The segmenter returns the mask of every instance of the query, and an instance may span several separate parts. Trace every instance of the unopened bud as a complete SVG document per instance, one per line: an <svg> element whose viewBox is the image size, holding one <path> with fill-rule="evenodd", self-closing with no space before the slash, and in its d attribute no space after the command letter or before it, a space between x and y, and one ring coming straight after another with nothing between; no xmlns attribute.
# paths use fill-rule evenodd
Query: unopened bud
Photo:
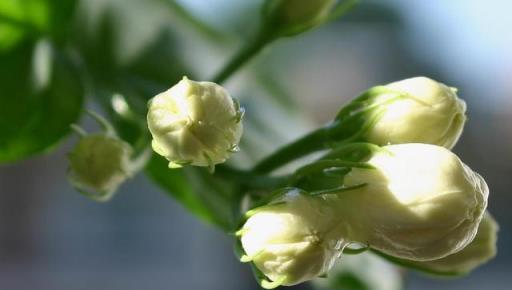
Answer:
<svg viewBox="0 0 512 290"><path fill-rule="evenodd" d="M442 147L428 144L402 144L385 146L366 161L375 169L354 168L345 177L344 182L345 186L366 185L351 191L339 194L340 200L339 205L341 213L348 219L352 229L346 235L357 242L368 243L371 247L391 256L420 261L438 259L457 252L466 246L473 240L487 205L488 188L483 178L468 167L452 152Z"/></svg>
<svg viewBox="0 0 512 290"><path fill-rule="evenodd" d="M155 152L163 156L170 162L168 167L180 167L184 165L207 166L212 167L216 164L225 162L230 154L237 151L242 132L242 122L243 111L224 88L212 82L200 82L192 81L184 77L180 82L168 90L159 94L150 100L147 118L148 126L153 138L152 145Z"/></svg>
<svg viewBox="0 0 512 290"><path fill-rule="evenodd" d="M319 275L326 273L340 254L344 246L344 241L339 239L337 232L337 217L334 209L322 198L309 196L305 194L299 193L297 189L291 189L284 197L270 204L251 211L249 218L238 233L241 243L246 254L241 261L251 261L272 282L262 283L262 286L269 288L281 285L293 285L314 278Z"/></svg>
<svg viewBox="0 0 512 290"><path fill-rule="evenodd" d="M458 252L443 258L435 260L418 262L416 261L412 262L412 264L431 273L450 274L454 274L458 275L468 273L480 265L485 263L491 259L496 255L496 250L497 234L499 227L497 223L488 212L486 213L479 226L476 236L470 244Z"/></svg>
<svg viewBox="0 0 512 290"><path fill-rule="evenodd" d="M456 144L462 132L466 118L465 114L466 108L465 102L458 98L455 89L425 77L415 77L386 85L387 88L400 94L400 97L386 104L387 99L395 98L393 94L384 94L375 99L375 103L384 103L385 109L373 127L369 131L367 137L369 142L381 145L408 143L427 143L442 146L450 149Z"/></svg>
<svg viewBox="0 0 512 290"><path fill-rule="evenodd" d="M279 36L291 36L300 33L318 26L327 21L332 11L336 4L337 0L317 0L313 1L309 0L268 0L264 3L263 12L264 20L268 26L274 29Z"/></svg>
<svg viewBox="0 0 512 290"><path fill-rule="evenodd" d="M98 201L105 201L111 198L112 195L123 182L132 175L130 158L132 154L132 149L129 144L115 137L101 134L82 136L72 151L68 154L69 164L69 170L68 179L75 188L85 195Z"/></svg>
<svg viewBox="0 0 512 290"><path fill-rule="evenodd" d="M68 180L79 192L96 201L103 202L107 201L112 198L118 187L127 179L131 177L145 165L151 155L149 150L145 150L134 159L132 146L128 143L119 138L111 124L105 119L99 115L90 111L86 112L97 121L103 128L103 132L89 135L81 128L77 125L73 124L71 127L80 135L79 141L68 155L69 165Z"/></svg>

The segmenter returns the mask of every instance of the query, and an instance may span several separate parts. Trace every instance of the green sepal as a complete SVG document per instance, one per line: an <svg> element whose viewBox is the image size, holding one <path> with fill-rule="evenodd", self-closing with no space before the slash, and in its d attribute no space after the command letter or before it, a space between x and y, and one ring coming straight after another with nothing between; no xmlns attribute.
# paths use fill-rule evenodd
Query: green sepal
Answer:
<svg viewBox="0 0 512 290"><path fill-rule="evenodd" d="M371 143L359 142L354 143L342 144L335 147L327 153L321 157L322 160L327 159L339 159L352 162L363 162L367 160L375 153L385 151L382 147Z"/></svg>
<svg viewBox="0 0 512 290"><path fill-rule="evenodd" d="M339 111L334 120L327 128L328 142L345 144L348 143L365 141L366 137L365 135L374 125L379 119L386 109L384 105L392 102L402 97L402 95L384 86L375 86L362 93ZM377 102L377 98L387 94L394 96L381 102Z"/></svg>
<svg viewBox="0 0 512 290"><path fill-rule="evenodd" d="M309 192L311 196L315 196L331 194L340 194L345 192L350 191L361 188L367 185L367 183L364 183L360 184L352 186L342 186L334 188L327 189Z"/></svg>
<svg viewBox="0 0 512 290"><path fill-rule="evenodd" d="M368 163L360 162L347 161L339 159L322 159L304 166L298 169L294 174L292 178L291 184L295 184L303 178L307 177L316 173L320 173L325 174L325 169L336 168L356 168L373 169L374 167Z"/></svg>

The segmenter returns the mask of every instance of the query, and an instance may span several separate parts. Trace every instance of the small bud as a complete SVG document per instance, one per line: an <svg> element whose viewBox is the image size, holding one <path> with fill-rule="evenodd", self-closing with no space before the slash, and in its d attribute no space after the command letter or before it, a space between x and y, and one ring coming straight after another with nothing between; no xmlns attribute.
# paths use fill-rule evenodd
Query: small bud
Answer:
<svg viewBox="0 0 512 290"><path fill-rule="evenodd" d="M278 36L292 36L313 28L322 24L327 21L332 11L336 4L337 0L317 0L313 1L309 0L268 0L264 3L263 10L263 16L267 26L272 28Z"/></svg>
<svg viewBox="0 0 512 290"><path fill-rule="evenodd" d="M159 94L149 101L149 109L147 117L148 126L153 138L152 145L155 152L163 156L170 161L169 167L180 167L184 165L207 166L212 167L216 164L225 162L231 153L236 151L243 130L241 120L243 116L243 111L224 88L212 82L200 82L192 81L184 77L180 82L168 90Z"/></svg>
<svg viewBox="0 0 512 290"><path fill-rule="evenodd" d="M433 273L464 274L468 273L477 267L493 258L496 254L496 250L497 234L499 226L489 213L486 213L483 218L479 226L477 234L473 241L460 251L441 259L429 261L418 262L414 261L412 264Z"/></svg>
<svg viewBox="0 0 512 290"><path fill-rule="evenodd" d="M345 235L356 242L367 243L372 247L386 254L401 258L420 261L439 259L459 251L471 242L475 236L487 204L488 188L483 178L468 167L452 152L442 147L428 144L402 144L385 146L382 151L374 153L367 162L376 169L353 168L345 177L344 186L364 184L367 185L338 195L340 199L339 205L341 214L348 220L352 230Z"/></svg>
<svg viewBox="0 0 512 290"><path fill-rule="evenodd" d="M372 104L380 104L385 108L375 123L366 134L366 140L371 143L382 145L409 143L424 143L438 145L451 149L457 142L462 132L466 118L465 114L466 108L465 102L457 97L456 90L426 77L416 77L392 83L384 86L395 93L384 93L373 99Z"/></svg>
<svg viewBox="0 0 512 290"><path fill-rule="evenodd" d="M72 123L71 128L78 133L80 137L79 141L68 155L69 165L68 179L73 186L82 194L98 202L104 202L111 199L120 185L127 179L143 168L151 156L151 152L148 147L140 153L136 158L132 158L133 153L133 149L131 145L119 138L114 128L106 119L92 111L86 111L90 116L96 120L103 129L101 133L88 135L87 132L77 125Z"/></svg>
<svg viewBox="0 0 512 290"><path fill-rule="evenodd" d="M285 196L270 204L251 211L251 215L239 232L242 246L247 255L241 258L244 262L252 261L259 270L273 282L273 286L286 285L294 285L323 274L330 268L345 246L344 241L339 239L337 232L337 217L333 208L322 198L309 196L305 194L299 193L297 189L291 189Z"/></svg>
<svg viewBox="0 0 512 290"><path fill-rule="evenodd" d="M105 134L96 134L81 137L78 143L68 155L70 168L68 178L73 185L80 191L86 195L98 201L104 201L108 200L121 184L132 175L131 164L132 149L130 145L116 137ZM97 193L92 195L91 191Z"/></svg>

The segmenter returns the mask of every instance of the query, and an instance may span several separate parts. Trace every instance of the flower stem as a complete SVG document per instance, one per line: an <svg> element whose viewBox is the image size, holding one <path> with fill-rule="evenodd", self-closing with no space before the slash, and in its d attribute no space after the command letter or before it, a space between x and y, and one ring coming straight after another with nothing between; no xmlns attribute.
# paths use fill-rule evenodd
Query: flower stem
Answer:
<svg viewBox="0 0 512 290"><path fill-rule="evenodd" d="M262 173L268 173L280 167L289 162L313 152L322 148L328 139L328 135L327 128L321 127L297 140L282 147L261 161L253 168L253 172Z"/></svg>
<svg viewBox="0 0 512 290"><path fill-rule="evenodd" d="M284 186L289 182L290 176L270 176L261 174L253 173L254 172L239 169L226 165L218 165L216 169L215 175L217 175L237 180L237 182L243 185L247 186L252 189L271 189Z"/></svg>
<svg viewBox="0 0 512 290"><path fill-rule="evenodd" d="M264 47L275 39L272 34L273 33L268 33L267 29L262 29L258 34L256 38L240 49L234 56L215 76L212 81L219 84L223 83L252 58L260 52Z"/></svg>

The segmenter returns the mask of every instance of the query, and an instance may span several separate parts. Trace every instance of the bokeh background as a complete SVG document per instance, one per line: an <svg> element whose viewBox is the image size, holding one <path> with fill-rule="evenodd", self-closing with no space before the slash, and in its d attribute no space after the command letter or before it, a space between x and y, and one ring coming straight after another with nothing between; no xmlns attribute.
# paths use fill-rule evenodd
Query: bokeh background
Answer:
<svg viewBox="0 0 512 290"><path fill-rule="evenodd" d="M294 38L280 40L267 49L225 85L246 104L248 119L253 111L262 116L274 131L265 133L267 141L261 141L258 126L247 126L246 131L253 131L245 146L258 147L256 154L239 158L238 163L249 164L275 147L331 119L341 105L367 87L418 75L425 75L459 88L459 95L467 101L469 121L455 152L469 165L485 177L491 190L489 208L501 226L498 256L466 277L454 280L435 280L413 273L406 275L406 289L488 289L493 290L508 289L512 283L512 196L509 192L512 186L512 19L509 14L512 2L505 0L431 0L411 1L403 0L363 1L361 5L341 20ZM173 289L259 289L247 266L241 265L232 254L232 238L196 219L141 174L124 184L116 197L107 204L95 203L76 193L66 180L66 153L76 139L66 141L56 152L14 164L0 166L0 289L12 290ZM208 80L243 43L249 39L257 26L261 1L215 0L179 0L190 16L169 0L81 0L75 12L73 31L100 64L122 67L135 58L158 64L162 70L181 75L186 71L198 79ZM269 95L278 96L262 111L260 103ZM293 114L287 111L286 106L295 108ZM296 289L310 289L307 284Z"/></svg>

